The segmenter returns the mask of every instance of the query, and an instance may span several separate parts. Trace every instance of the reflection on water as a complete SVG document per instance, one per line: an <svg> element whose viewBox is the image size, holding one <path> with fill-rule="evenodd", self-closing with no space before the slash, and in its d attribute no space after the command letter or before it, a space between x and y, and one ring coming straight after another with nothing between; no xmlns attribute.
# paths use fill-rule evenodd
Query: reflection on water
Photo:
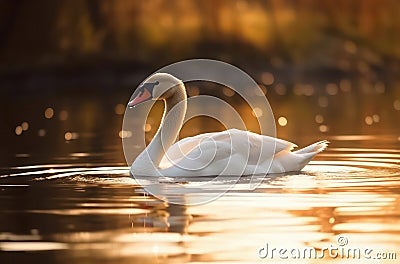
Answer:
<svg viewBox="0 0 400 264"><path fill-rule="evenodd" d="M135 180L129 177L121 146L121 138L136 136L129 131L121 131L122 118L130 91L123 93L84 96L61 93L32 101L32 94L15 98L19 102L11 103L0 97L6 127L1 127L2 150L0 154L0 263L28 262L91 263L97 262L116 263L205 263L216 262L233 263L276 262L297 263L295 259L259 258L259 250L267 244L271 247L301 248L312 247L319 250L332 244L337 246L339 236L346 236L349 247L372 248L374 253L397 252L397 260L380 260L376 263L397 263L400 257L400 138L398 123L400 112L398 87L388 85L385 93L363 90L350 80L342 80L337 84L296 84L292 87L282 84L279 76L264 73L261 78L277 122L277 135L281 138L291 140L301 146L323 139L331 141L328 150L322 153L301 173L285 175L268 175L256 191L249 191L249 178L242 178L231 191L213 202L199 206L183 206L165 202L147 194ZM253 117L263 115L262 111L241 106L241 100L227 88L219 96L236 106L252 131L257 131ZM219 123L208 119L197 118L186 123L181 134L184 137L200 133L224 129ZM156 107L143 128L149 141L157 129L161 109ZM171 202L182 200L189 201L197 194L178 195L172 188L165 188L163 195ZM350 260L325 256L324 260L306 259L303 263L355 263ZM190 95L203 94L204 90L199 86L188 86ZM197 178L196 182L181 183L189 186L197 186L202 183ZM222 182L215 185L217 190L224 187Z"/></svg>
<svg viewBox="0 0 400 264"><path fill-rule="evenodd" d="M244 178L229 192L217 200L201 206L184 206L167 203L148 195L128 174L128 167L115 164L100 166L93 164L55 164L11 167L0 177L0 207L2 211L0 219L0 259L8 261L15 260L22 262L37 260L63 263L104 261L112 263L142 263L221 262L228 263L277 262L294 263L296 259L258 258L259 250L264 246L292 249L310 247L320 250L331 245L337 245L338 237L343 236L348 241L347 248L372 248L374 253L396 253L397 261L400 257L400 151L396 149L380 149L335 147L343 137L330 137L333 147L309 165L300 173L288 175L268 175L256 191L248 191L248 179ZM342 263L342 257L332 258L327 253L323 259L306 259L304 263ZM167 188L164 195L172 201L178 199L189 200L191 194L180 195ZM84 159L86 155L76 152L72 155ZM361 137L356 140L369 140L377 142L374 138ZM380 263L396 263L396 260L380 260Z"/></svg>

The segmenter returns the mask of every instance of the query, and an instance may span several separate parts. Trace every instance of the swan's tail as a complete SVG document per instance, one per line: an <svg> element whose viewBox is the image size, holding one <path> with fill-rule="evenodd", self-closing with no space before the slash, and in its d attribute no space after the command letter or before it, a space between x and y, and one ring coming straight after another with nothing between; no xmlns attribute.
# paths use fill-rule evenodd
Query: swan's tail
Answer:
<svg viewBox="0 0 400 264"><path fill-rule="evenodd" d="M298 154L312 154L312 156L316 155L317 153L321 152L326 149L329 143L329 141L325 140L323 140L310 145L306 147L299 150L293 152L293 153Z"/></svg>
<svg viewBox="0 0 400 264"><path fill-rule="evenodd" d="M301 171L316 155L325 149L328 145L328 141L324 140L324 141L317 142L299 150L295 151L287 151L289 150L282 151L275 155L271 168L269 173L275 173L296 172Z"/></svg>
<svg viewBox="0 0 400 264"><path fill-rule="evenodd" d="M299 171L305 167L317 154L326 149L329 143L328 141L324 140L323 141L317 142L299 150L292 152L299 158L298 163L298 167L297 171Z"/></svg>

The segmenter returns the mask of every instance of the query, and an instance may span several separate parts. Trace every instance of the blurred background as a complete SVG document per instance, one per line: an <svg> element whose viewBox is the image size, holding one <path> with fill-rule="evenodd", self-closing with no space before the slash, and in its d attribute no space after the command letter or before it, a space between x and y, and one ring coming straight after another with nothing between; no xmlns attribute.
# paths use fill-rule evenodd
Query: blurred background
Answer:
<svg viewBox="0 0 400 264"><path fill-rule="evenodd" d="M180 0L163 1L159 0L138 1L120 0L36 0L0 1L0 133L3 143L0 153L0 167L24 164L91 161L124 163L120 138L127 136L121 129L125 106L135 87L147 76L162 66L185 59L198 58L218 59L232 64L244 70L260 84L268 99L276 116L278 136L302 144L331 136L350 135L389 135L400 141L399 125L400 109L400 4L397 0L278 1L239 0L235 1L219 0L212 1ZM182 132L183 136L222 128L219 124L211 126L200 119L187 124ZM227 89L216 89L212 92L241 109L241 101ZM157 117L144 127L150 138L157 128ZM207 93L208 87L188 86L189 94ZM162 109L155 109L155 116L160 116ZM261 114L253 111L253 116Z"/></svg>
<svg viewBox="0 0 400 264"><path fill-rule="evenodd" d="M48 262L53 263L178 263L182 262L209 263L247 263L260 261L256 251L268 241L272 246L325 248L331 242L335 245L339 234L349 237L350 247L372 248L376 252L400 252L400 176L399 172L400 138L400 0L145 0L0 0L0 187L0 263ZM151 196L129 176L121 141L137 135L121 129L127 102L135 88L149 75L161 67L181 60L197 58L218 59L241 68L257 81L270 103L274 113L278 136L302 146L324 139L331 141L328 149L316 157L312 164L300 173L267 177L256 191L248 192L248 177L218 200L199 206L180 206ZM249 130L258 132L256 118L267 116L258 108L251 109L229 88L204 82L186 83L189 96L208 94L216 96L231 104L243 118ZM221 123L206 117L199 117L186 122L179 137L225 129ZM157 130L163 105L156 103L143 128L148 142ZM165 190L168 201L189 200L197 195L181 195L166 183ZM342 258L327 258L322 262L343 263ZM182 183L197 188L200 181ZM395 263L392 258L378 263ZM137 114L134 118L144 120L144 116ZM215 191L224 186L217 182ZM313 259L306 263L320 263Z"/></svg>

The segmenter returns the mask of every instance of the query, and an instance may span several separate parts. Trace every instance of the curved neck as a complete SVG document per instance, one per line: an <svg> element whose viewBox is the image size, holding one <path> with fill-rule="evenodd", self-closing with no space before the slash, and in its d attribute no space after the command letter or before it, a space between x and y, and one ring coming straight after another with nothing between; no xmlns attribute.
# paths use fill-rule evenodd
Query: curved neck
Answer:
<svg viewBox="0 0 400 264"><path fill-rule="evenodd" d="M183 123L187 107L187 98L185 88L183 84L177 86L174 94L166 99L164 99L164 111L161 123L154 137L148 146L136 159L134 163L139 162L144 165L147 173L158 169L160 162L168 149L176 140Z"/></svg>

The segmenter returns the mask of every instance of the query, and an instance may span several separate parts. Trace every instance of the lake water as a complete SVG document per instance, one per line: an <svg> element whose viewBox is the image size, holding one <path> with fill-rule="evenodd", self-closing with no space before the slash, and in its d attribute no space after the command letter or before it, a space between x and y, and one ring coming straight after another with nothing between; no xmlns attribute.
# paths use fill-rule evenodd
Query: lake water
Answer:
<svg viewBox="0 0 400 264"><path fill-rule="evenodd" d="M324 138L331 142L329 147L299 173L294 174L266 176L260 186L252 192L248 187L248 178L240 179L233 189L215 201L197 206L175 205L148 195L136 181L129 177L129 168L125 162L121 145L121 125L124 106L130 93L119 93L114 97L87 94L83 96L58 94L42 97L30 94L22 96L12 103L3 98L2 114L6 125L2 127L3 148L1 153L0 188L0 263L42 262L47 263L204 263L298 263L300 258L303 263L365 263L367 257L373 263L397 263L400 258L400 133L399 129L400 105L398 89L389 90L384 93L330 88L304 96L300 87L292 94L279 88L267 94L277 119L283 116L287 122L277 126L277 135L303 146ZM199 119L186 125L181 136L185 136L221 128L219 124ZM166 190L165 195L167 201L184 201L191 198L189 194L181 195ZM149 140L155 130L159 114L157 110L148 133ZM315 249L316 255L307 258L309 248ZM344 254L350 250L349 260ZM310 93L306 86L303 93Z"/></svg>

